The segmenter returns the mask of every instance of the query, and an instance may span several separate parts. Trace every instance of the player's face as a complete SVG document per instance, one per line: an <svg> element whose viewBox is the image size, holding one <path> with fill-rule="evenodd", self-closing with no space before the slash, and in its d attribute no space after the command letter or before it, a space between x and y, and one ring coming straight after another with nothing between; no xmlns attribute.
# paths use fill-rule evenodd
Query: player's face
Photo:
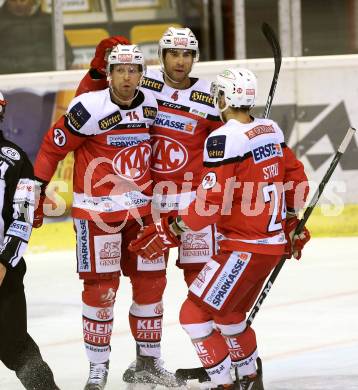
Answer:
<svg viewBox="0 0 358 390"><path fill-rule="evenodd" d="M193 57L193 53L191 50L175 49L167 49L165 54L164 63L165 71L169 78L173 80L178 83L185 81L188 78L192 68L194 58Z"/></svg>
<svg viewBox="0 0 358 390"><path fill-rule="evenodd" d="M219 91L218 94L218 108L220 109L220 116L223 122L225 122L227 121L226 114L227 110L221 111L222 110L224 109L226 105L225 96L223 92L221 91Z"/></svg>
<svg viewBox="0 0 358 390"><path fill-rule="evenodd" d="M142 75L141 70L139 65L127 64L115 64L110 74L111 78L111 85L114 91L116 96L123 101L127 101L133 98L136 92L136 88L137 88Z"/></svg>

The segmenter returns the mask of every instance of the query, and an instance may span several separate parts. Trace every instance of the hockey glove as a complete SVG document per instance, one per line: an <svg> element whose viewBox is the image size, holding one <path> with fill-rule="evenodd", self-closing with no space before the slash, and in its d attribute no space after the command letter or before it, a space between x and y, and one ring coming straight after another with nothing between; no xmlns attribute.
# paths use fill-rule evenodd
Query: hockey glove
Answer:
<svg viewBox="0 0 358 390"><path fill-rule="evenodd" d="M300 221L296 216L291 218L286 221L285 231L286 241L287 241L285 249L285 253L288 259L289 258L293 257L298 260L301 258L301 253L304 246L310 239L310 234L308 230L305 226L302 231L299 235L293 235Z"/></svg>
<svg viewBox="0 0 358 390"><path fill-rule="evenodd" d="M154 259L162 255L171 248L179 246L181 242L177 236L173 232L170 227L169 217L164 217L154 224L145 227L139 234L137 239L132 241L129 246L129 250L136 253L141 256L148 259Z"/></svg>
<svg viewBox="0 0 358 390"><path fill-rule="evenodd" d="M36 180L35 181L35 192L37 207L35 208L34 215L33 227L35 228L39 228L41 227L43 223L44 213L44 202L46 198L45 190L48 183L43 182Z"/></svg>
<svg viewBox="0 0 358 390"><path fill-rule="evenodd" d="M95 55L90 64L91 69L96 69L100 74L106 75L106 71L107 59L109 53L113 47L119 44L126 45L131 44L127 38L117 35L119 36L114 36L103 39L96 47Z"/></svg>

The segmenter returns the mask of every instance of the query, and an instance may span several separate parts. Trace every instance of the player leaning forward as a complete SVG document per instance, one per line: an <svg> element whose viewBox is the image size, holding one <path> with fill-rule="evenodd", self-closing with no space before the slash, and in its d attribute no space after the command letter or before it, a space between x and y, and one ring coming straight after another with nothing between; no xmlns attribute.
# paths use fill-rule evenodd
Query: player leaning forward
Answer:
<svg viewBox="0 0 358 390"><path fill-rule="evenodd" d="M137 236L144 219L150 215L151 186L149 164L151 151L149 132L157 112L157 102L151 93L143 92L139 87L144 68L143 55L135 45L118 45L113 48L107 60L107 74L110 87L100 91L86 93L73 99L65 115L55 123L45 136L35 164L35 174L45 185L51 178L59 161L70 151L74 151L74 198L72 209L77 238L77 268L84 285L82 294L83 308L83 331L85 347L90 364L90 375L85 389L104 389L107 379L113 318L113 308L119 283L120 272L130 277L133 290L133 312L142 305L149 308L143 317L160 323L162 314L161 294L153 280L159 276L149 268L137 269L138 258L127 250L128 242ZM166 373L154 357L149 354L141 359ZM172 375L168 374L166 380L170 383Z"/></svg>
<svg viewBox="0 0 358 390"><path fill-rule="evenodd" d="M308 190L308 186L304 168L284 141L283 132L273 120L253 118L249 113L255 102L257 91L257 80L251 71L244 69L229 69L220 74L213 86L213 93L225 124L210 135L205 142L204 155L204 167L202 182L197 191L197 198L182 215L175 218L163 218L154 225L146 227L141 236L131 244L131 249L145 257L153 258L164 252L170 247L180 244L179 238L187 229L200 230L206 225L216 223L220 236L219 251L203 268L189 288L189 294L181 309L180 322L192 340L199 358L217 389L263 390L261 363L258 357L255 332L245 321L246 316L258 295L265 279L285 252L299 258L304 244L309 240L309 234L306 229L299 237L292 238L298 220L295 213L304 206ZM235 382L230 373L231 364L237 368L240 380Z"/></svg>

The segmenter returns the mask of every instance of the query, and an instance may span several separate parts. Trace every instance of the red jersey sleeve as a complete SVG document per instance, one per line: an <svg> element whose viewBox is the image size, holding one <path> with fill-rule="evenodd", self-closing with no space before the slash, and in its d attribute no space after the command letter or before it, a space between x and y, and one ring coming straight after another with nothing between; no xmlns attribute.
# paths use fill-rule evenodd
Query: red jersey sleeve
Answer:
<svg viewBox="0 0 358 390"><path fill-rule="evenodd" d="M63 160L69 152L76 150L86 139L86 137L75 134L68 129L66 125L66 117L62 116L48 131L45 135L34 164L34 172L36 177L44 181L50 181L58 165L59 161Z"/></svg>
<svg viewBox="0 0 358 390"><path fill-rule="evenodd" d="M285 167L285 175L284 179L285 191L286 202L288 211L297 211L304 207L308 194L309 190L309 186L307 177L305 173L303 164L297 159L294 153L287 145L284 149Z"/></svg>

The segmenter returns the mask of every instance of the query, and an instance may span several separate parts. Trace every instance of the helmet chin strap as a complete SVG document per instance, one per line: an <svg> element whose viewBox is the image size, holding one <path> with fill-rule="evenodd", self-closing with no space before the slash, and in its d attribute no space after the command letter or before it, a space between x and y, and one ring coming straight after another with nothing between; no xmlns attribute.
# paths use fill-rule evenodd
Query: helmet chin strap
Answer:
<svg viewBox="0 0 358 390"><path fill-rule="evenodd" d="M220 113L219 114L221 121L225 123L225 121L223 117L223 112L227 110L229 107L229 105L225 98L225 104L224 108L221 109L218 104L218 98L215 98L215 106L216 110Z"/></svg>
<svg viewBox="0 0 358 390"><path fill-rule="evenodd" d="M162 72L164 73L165 77L167 77L171 82L175 84L179 84L180 82L173 80L167 73L165 68L164 61L162 57L163 54L159 54L160 63Z"/></svg>
<svg viewBox="0 0 358 390"><path fill-rule="evenodd" d="M119 100L121 104L124 103L124 104L128 103L131 104L136 97L137 97L139 92L139 88L136 89L136 91L135 95L131 98L127 100L124 99L118 96L118 95L115 91L112 86L110 86L110 90L113 95Z"/></svg>
<svg viewBox="0 0 358 390"><path fill-rule="evenodd" d="M178 81L173 80L166 72L164 67L163 69L163 72L166 78L167 77L172 83L176 84L180 84L180 82Z"/></svg>

